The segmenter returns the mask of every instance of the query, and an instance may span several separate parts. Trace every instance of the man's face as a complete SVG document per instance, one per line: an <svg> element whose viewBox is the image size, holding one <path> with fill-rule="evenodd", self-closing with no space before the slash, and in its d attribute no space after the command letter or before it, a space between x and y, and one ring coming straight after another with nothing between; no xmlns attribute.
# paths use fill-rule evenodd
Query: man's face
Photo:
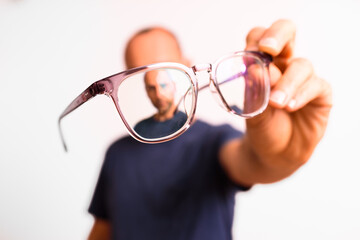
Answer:
<svg viewBox="0 0 360 240"><path fill-rule="evenodd" d="M155 71L148 72L145 76L145 83L146 91L153 105L157 108L160 115L171 115L174 109L174 105L175 83L171 79L169 72L165 70L159 70Z"/></svg>
<svg viewBox="0 0 360 240"><path fill-rule="evenodd" d="M187 64L182 57L177 41L170 33L160 29L156 29L136 36L129 42L126 53L126 63L128 68L132 68L146 65L161 62L175 62L185 64ZM166 70L154 71L148 72L145 76L145 85L147 93L152 103L157 109L160 117L165 117L165 119L171 118L176 107L174 101L175 83L169 78L170 76Z"/></svg>

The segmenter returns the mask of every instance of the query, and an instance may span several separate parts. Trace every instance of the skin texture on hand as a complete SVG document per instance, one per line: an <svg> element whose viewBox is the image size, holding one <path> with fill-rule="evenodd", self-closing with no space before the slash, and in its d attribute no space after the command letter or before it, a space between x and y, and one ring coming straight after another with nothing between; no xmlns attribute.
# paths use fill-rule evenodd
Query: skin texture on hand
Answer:
<svg viewBox="0 0 360 240"><path fill-rule="evenodd" d="M270 53L275 59L270 66L271 92L269 106L262 114L254 118L246 120L247 128L246 136L240 147L248 151L246 155L253 163L241 164L245 170L241 171L242 177L238 177L239 182L248 184L263 183L278 181L290 175L308 160L325 132L332 103L332 93L330 85L315 74L312 64L308 60L294 57L295 26L290 20L280 20L273 23L268 29L259 27L252 29L247 36L247 45L246 50L258 50Z"/></svg>

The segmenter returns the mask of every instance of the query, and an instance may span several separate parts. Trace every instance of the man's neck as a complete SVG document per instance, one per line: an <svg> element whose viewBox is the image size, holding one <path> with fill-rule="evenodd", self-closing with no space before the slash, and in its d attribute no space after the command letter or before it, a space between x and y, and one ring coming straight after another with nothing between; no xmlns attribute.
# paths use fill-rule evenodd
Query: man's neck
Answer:
<svg viewBox="0 0 360 240"><path fill-rule="evenodd" d="M158 112L158 113L154 115L155 120L162 122L170 119L174 117L176 110L175 106L174 106L165 113L162 113Z"/></svg>

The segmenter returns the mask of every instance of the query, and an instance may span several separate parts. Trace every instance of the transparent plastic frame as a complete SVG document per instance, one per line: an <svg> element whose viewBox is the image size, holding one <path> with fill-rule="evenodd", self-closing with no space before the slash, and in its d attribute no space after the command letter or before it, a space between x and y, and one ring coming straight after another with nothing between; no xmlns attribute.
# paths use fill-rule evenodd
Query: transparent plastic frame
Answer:
<svg viewBox="0 0 360 240"><path fill-rule="evenodd" d="M197 64L191 67L186 66L178 63L168 62L157 63L143 66L127 70L110 76L97 81L92 84L70 103L67 108L63 111L58 120L60 135L65 151L67 151L67 146L61 128L61 120L67 115L89 100L98 95L103 94L111 98L120 116L120 117L129 133L134 139L144 143L159 143L169 141L179 136L189 128L193 122L196 110L198 91L210 86L214 89L213 93L217 94L224 108L230 113L238 115L245 118L251 118L263 112L266 108L269 100L270 90L269 63L272 62L272 57L266 53L255 51L239 51L224 56L216 61L214 64ZM160 69L165 69L167 68L176 69L181 71L187 75L191 82L191 87L194 93L192 96L192 103L188 118L183 127L172 134L160 138L148 139L138 135L128 123L120 108L117 94L120 84L129 77L135 74ZM263 105L255 111L247 114L239 114L232 110L226 101L219 88L215 74L219 65L224 61L230 58L239 56L248 56L253 58L263 65L265 72L263 81L265 86L264 99ZM207 71L209 74L209 84L199 88L196 74L201 71ZM231 80L233 78L230 78L225 81Z"/></svg>

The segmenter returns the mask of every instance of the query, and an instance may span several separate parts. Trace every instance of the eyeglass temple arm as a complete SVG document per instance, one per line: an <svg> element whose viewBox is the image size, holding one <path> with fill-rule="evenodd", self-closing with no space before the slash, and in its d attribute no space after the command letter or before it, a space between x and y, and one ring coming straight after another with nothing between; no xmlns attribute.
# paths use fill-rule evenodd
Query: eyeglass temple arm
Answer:
<svg viewBox="0 0 360 240"><path fill-rule="evenodd" d="M239 77L239 76L243 75L242 71L241 73L238 73L226 79L219 84L221 85ZM187 94L190 90L190 86L186 92L187 93L183 95L185 96L182 96L177 105L175 112L177 111L179 106L182 101L184 101L184 99ZM202 86L197 90L200 91L210 86L207 84Z"/></svg>
<svg viewBox="0 0 360 240"><path fill-rule="evenodd" d="M219 83L217 84L221 85L228 82L233 80L237 78L238 78L238 77L243 75L242 71L241 73L238 73L230 77ZM197 90L200 91L210 86L207 84L202 86Z"/></svg>
<svg viewBox="0 0 360 240"><path fill-rule="evenodd" d="M70 103L60 116L58 120L59 131L63 146L66 152L67 152L67 148L61 127L61 120L67 115L73 111L92 98L99 94L109 93L109 89L108 87L109 81L106 79L103 80L100 80L92 84Z"/></svg>

